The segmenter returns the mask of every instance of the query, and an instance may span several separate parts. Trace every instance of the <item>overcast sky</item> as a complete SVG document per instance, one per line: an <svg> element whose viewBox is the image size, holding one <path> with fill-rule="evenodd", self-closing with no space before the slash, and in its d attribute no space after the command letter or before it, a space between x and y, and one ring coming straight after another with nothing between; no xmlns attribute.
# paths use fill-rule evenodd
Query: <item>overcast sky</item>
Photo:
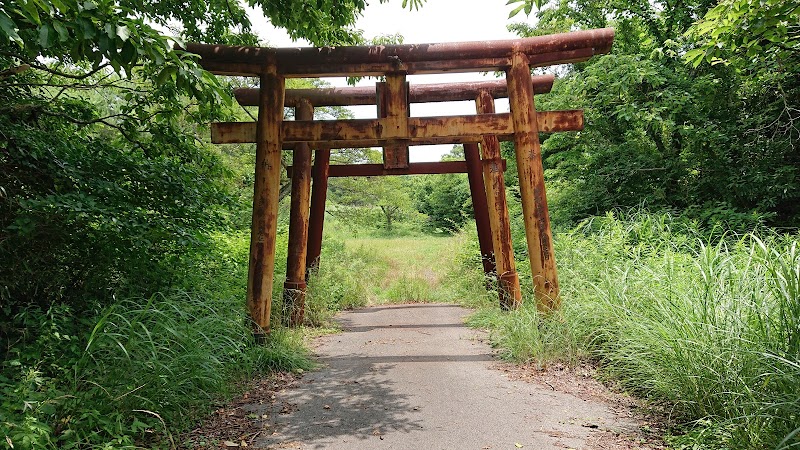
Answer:
<svg viewBox="0 0 800 450"><path fill-rule="evenodd" d="M505 28L511 22L531 22L534 18L519 14L509 21L508 14L514 7L506 4L507 0L429 0L417 11L402 8L402 0L391 0L386 3L372 0L356 24L357 28L362 29L366 38L390 34L401 34L406 44L510 39L518 37ZM413 104L411 110L411 116L425 116L471 114L475 113L474 101L449 103ZM272 27L263 16L254 16L252 22L261 38L276 47L297 46L309 46L307 42L293 42L284 31ZM463 74L419 75L408 76L411 84L468 81L494 78L494 74L467 73ZM449 151L452 145L411 147L411 161L438 161L443 154ZM359 118L376 117L376 111L373 106L350 107ZM497 112L508 112L507 101L497 100ZM337 87L347 85L343 79L326 79ZM362 80L361 84L375 84L373 80Z"/></svg>

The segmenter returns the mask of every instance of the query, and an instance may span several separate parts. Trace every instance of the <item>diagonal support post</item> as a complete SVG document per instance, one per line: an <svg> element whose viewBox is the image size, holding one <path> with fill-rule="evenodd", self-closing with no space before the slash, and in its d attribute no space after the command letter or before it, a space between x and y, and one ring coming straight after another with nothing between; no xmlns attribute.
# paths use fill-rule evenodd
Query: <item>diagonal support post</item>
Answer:
<svg viewBox="0 0 800 450"><path fill-rule="evenodd" d="M306 264L307 268L306 275L306 280L308 280L308 276L319 269L324 225L326 201L330 166L330 159L331 149L325 147L316 150L314 158L312 191L311 198L311 208L309 222L307 252Z"/></svg>
<svg viewBox="0 0 800 450"><path fill-rule="evenodd" d="M464 150L469 185L477 231L482 264L487 281L487 288L491 285L488 281L496 275L494 256L495 253L492 238L486 191L484 183L482 164L478 145L474 143L465 143Z"/></svg>

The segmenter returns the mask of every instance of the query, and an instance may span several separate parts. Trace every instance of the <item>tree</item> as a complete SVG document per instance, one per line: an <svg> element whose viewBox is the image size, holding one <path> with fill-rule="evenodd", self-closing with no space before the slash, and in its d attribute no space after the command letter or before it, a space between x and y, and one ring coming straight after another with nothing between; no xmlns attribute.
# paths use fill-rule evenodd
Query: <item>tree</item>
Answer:
<svg viewBox="0 0 800 450"><path fill-rule="evenodd" d="M252 194L240 195L249 185L247 173L233 172L224 164L235 157L213 148L196 137L208 121L233 117L240 112L234 108L225 81L199 68L193 55L174 48L185 40L239 44L257 44L244 4L219 0L195 2L189 7L177 1L101 0L8 0L0 2L0 219L0 250L5 269L0 277L0 297L7 306L1 313L13 317L20 306L65 301L89 309L95 306L86 297L107 301L123 286L145 296L169 283L170 276L159 277L160 270L175 266L168 262L200 242L204 234L218 226L236 226ZM366 3L361 0L321 0L311 9L301 0L276 2L251 0L248 6L261 8L274 24L285 27L291 35L318 44L358 43L363 38L351 25ZM230 182L232 176L241 178L241 183Z"/></svg>
<svg viewBox="0 0 800 450"><path fill-rule="evenodd" d="M407 216L410 212L411 202L409 180L403 176L378 176L374 177L354 177L332 178L329 182L329 200L331 204L328 211L340 218L343 223L347 223L354 232L360 229L375 227L379 222L387 232L392 232L397 221ZM349 164L381 163L381 152L375 149L368 148L364 149L340 149L331 155L332 163Z"/></svg>
<svg viewBox="0 0 800 450"><path fill-rule="evenodd" d="M428 215L428 223L431 228L452 232L459 230L464 223L473 216L471 199L468 181L465 174L441 174L422 177L415 179L414 188L414 203L419 212ZM454 145L450 152L442 156L441 161L464 161L464 151L462 145Z"/></svg>
<svg viewBox="0 0 800 450"><path fill-rule="evenodd" d="M243 3L218 0L195 2L120 0L4 0L0 2L0 261L5 269L0 274L0 342L37 340L37 332L19 324L21 310L45 312L54 305L63 305L79 317L114 301L116 295L150 296L155 291L169 289L180 276L180 258L201 248L208 234L221 228L236 227L251 199L239 193L248 186L248 175L225 164L234 158L198 138L209 121L234 117L242 111L234 107L225 80L200 69L194 56L174 47L187 40L233 44L257 44ZM311 9L301 0L248 2L249 6L262 8L275 24L286 27L292 36L306 38L317 44L358 43L362 38L352 25L366 2L359 0L321 0Z"/></svg>
<svg viewBox="0 0 800 450"><path fill-rule="evenodd" d="M716 5L708 0L654 2L577 0L565 2L541 2L536 26L517 25L512 28L522 36L584 28L615 27L617 31L612 53L570 66L557 81L552 92L536 100L540 109L585 108L586 128L581 132L544 136L542 148L554 221L569 222L617 207L634 206L643 202L652 207L676 209L711 223L721 221L740 230L765 221L776 225L796 223L800 191L792 181L800 174L796 148L798 135L791 112L796 108L794 98L779 92L796 92L797 72L778 77L765 71L744 70L733 64L687 66L683 55L690 56L698 43L696 33L686 33ZM524 5L535 5L529 0Z"/></svg>
<svg viewBox="0 0 800 450"><path fill-rule="evenodd" d="M702 62L718 63L722 62L729 63L733 57L748 60L749 65L757 64L780 70L792 70L796 65L800 56L800 4L795 1L769 0L764 1L746 0L723 0L708 12L686 32L698 41L697 47L686 53L685 59L696 67Z"/></svg>

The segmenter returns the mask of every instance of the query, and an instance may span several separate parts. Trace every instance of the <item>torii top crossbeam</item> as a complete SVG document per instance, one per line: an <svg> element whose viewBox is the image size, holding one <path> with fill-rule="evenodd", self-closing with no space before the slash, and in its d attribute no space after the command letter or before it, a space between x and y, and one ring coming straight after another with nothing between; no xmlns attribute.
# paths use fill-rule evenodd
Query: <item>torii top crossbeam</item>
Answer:
<svg viewBox="0 0 800 450"><path fill-rule="evenodd" d="M307 48L275 48L195 44L188 44L185 50L202 56L201 63L205 69L219 75L260 76L265 65L276 65L279 74L285 77L327 77L361 75L382 75L392 72L402 72L409 74L488 71L503 70L511 65L511 56L514 51L526 55L530 67L537 67L584 61L597 54L607 53L611 48L614 33L613 29L607 28L511 40L481 41L474 42Z"/></svg>

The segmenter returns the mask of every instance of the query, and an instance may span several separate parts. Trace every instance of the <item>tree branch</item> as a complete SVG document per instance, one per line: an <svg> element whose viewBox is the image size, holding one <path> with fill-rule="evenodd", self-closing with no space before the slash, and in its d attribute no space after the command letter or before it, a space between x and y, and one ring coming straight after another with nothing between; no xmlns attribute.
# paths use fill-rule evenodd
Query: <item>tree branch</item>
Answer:
<svg viewBox="0 0 800 450"><path fill-rule="evenodd" d="M33 62L31 62L30 66L36 69L41 70L50 74L70 79L81 80L88 78L97 73L110 66L110 63L102 64L96 68L86 73L79 75L71 74L52 69L45 65Z"/></svg>

